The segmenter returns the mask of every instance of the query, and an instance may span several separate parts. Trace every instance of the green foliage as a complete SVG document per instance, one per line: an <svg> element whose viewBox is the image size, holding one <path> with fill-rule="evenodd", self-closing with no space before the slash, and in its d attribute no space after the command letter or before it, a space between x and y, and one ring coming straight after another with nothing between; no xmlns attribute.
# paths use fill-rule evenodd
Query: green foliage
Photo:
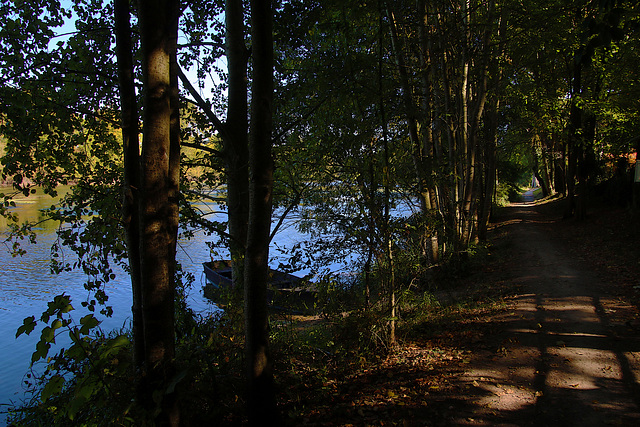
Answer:
<svg viewBox="0 0 640 427"><path fill-rule="evenodd" d="M63 294L56 296L50 303L37 322L34 316L26 317L15 335L30 334L41 321L44 325L31 360L32 365L44 360L44 372L40 374L32 373L28 375L29 392L33 395L32 401L23 408L13 408L11 420L17 425L30 425L36 423L52 425L61 425L72 421L79 424L94 422L101 417L105 420L126 420L128 413L131 396L131 391L129 386L131 367L129 337L125 334L112 333L107 336L99 328L100 321L92 314L84 315L77 325L71 316L73 309L69 296ZM64 332L69 336L70 344L53 355L48 354L58 335Z"/></svg>
<svg viewBox="0 0 640 427"><path fill-rule="evenodd" d="M228 417L238 416L242 411L243 381L244 372L243 365L243 331L241 322L221 312L207 318L199 319L191 331L178 340L176 351L177 370L185 375L177 386L180 393L181 418L186 425L220 424Z"/></svg>
<svg viewBox="0 0 640 427"><path fill-rule="evenodd" d="M498 2L496 15L481 2L470 2L470 16L460 16L464 4L454 1L443 14L440 3L429 3L426 15L410 2L397 4L398 27L423 130L432 129L442 151L423 165L430 185L438 184L442 203L433 211L390 220L384 208L393 210L404 199L415 199L417 186L406 127L407 112L401 101L401 86L388 33L388 20L377 2L324 2L286 1L278 4L276 22L278 91L274 135L277 166L274 204L280 211L299 214L298 228L312 238L280 249L290 258L282 263L287 269L309 268L316 272L339 259L352 258L358 274L347 278L326 276L317 281L318 305L324 310L326 325L294 333L294 326L274 325L273 338L281 352L316 362L359 361L386 351L390 273L395 276L399 323L409 323L438 306L431 293L437 279L424 260L423 238L448 227L437 212L461 210L444 202L465 179L447 161L464 163L466 154L446 143L446 129L463 129L460 101L463 77L459 64L469 64L468 88L479 93L483 63L490 62L489 97L499 98L498 149L498 204L512 201L533 172L545 169L545 162L563 165L570 101L597 117L597 135L591 144L601 166L638 149L638 6L630 2L610 2L570 4L554 0L545 8L534 2ZM42 315L26 317L15 335L29 334L42 326L31 363L47 363L46 373L34 381L38 404L22 414L24 424L132 422L129 340L125 334L107 336L99 330L98 314L111 315L106 286L113 277L113 262L128 268L121 219L122 179L111 2L39 0L34 2L3 2L0 9L5 22L0 30L0 66L4 81L0 88L1 181L13 183L15 189L0 195L0 214L11 220L9 246L15 255L25 253L19 242L36 239L31 224L20 224L12 211L15 196L29 197L37 184L53 195L59 184L74 184L73 191L46 213L46 218L59 224L59 240L52 249L52 270L81 269L92 296L82 303L90 313L75 323L70 316L73 308L67 295L56 296ZM222 319L198 319L187 306L178 286L176 332L180 368L169 388L181 389L188 419L194 423L221 420L240 403L226 401L226 395L241 396L238 378L242 356L241 310L238 295L229 298ZM184 108L183 141L202 148L183 152L183 189L180 206L185 235L198 227L223 236L219 244L226 245L226 223L209 220L197 204L203 197L225 209L220 138L203 112ZM222 2L189 2L180 23L185 39L178 61L186 69L195 64L200 90L208 74L221 76L210 110L224 110L225 75L217 60L224 54ZM572 59L585 62L584 91L570 100ZM473 249L452 255L443 286L469 268L465 260ZM504 22L508 39L499 61L486 60L494 55L486 46L499 46L497 22ZM55 355L49 354L61 332L67 331L72 345ZM426 16L433 50L427 53L418 38ZM428 99L418 81L433 78L434 99ZM66 37L55 36L74 15L76 29ZM305 370L291 361L290 374L302 383ZM313 368L320 384L327 368ZM421 55L432 54L428 67L423 67ZM72 250L77 256L71 263L64 250ZM385 254L390 242L395 263ZM504 74L505 88L495 83Z"/></svg>
<svg viewBox="0 0 640 427"><path fill-rule="evenodd" d="M132 364L130 334L127 330L105 333L99 328L100 320L92 313L86 314L76 322L72 317L74 309L68 296L59 294L50 302L38 320L33 316L25 318L15 335L30 334L42 324L41 334L32 357L34 368L44 367L28 374L28 393L33 397L23 406L10 409L10 420L16 425L65 425L71 422L75 425L139 425L140 421L147 418L145 412L135 401L135 385L137 381ZM163 390L155 390L158 397L169 391L177 389L182 394L183 419L196 424L222 420L230 413L239 413L242 391L243 330L241 320L223 313L205 318L198 317L186 304L185 288L193 282L193 276L179 274L179 285L176 290L176 374ZM60 347L60 334L68 335L68 345L50 354L57 338ZM230 403L226 398L226 392L233 392L237 399ZM224 402L222 407L217 405L218 401Z"/></svg>
<svg viewBox="0 0 640 427"><path fill-rule="evenodd" d="M314 284L317 291L316 299L318 307L321 308L322 312L330 316L341 315L341 313L353 311L364 306L364 288L360 275L348 276L343 276L332 274L327 274L320 277Z"/></svg>

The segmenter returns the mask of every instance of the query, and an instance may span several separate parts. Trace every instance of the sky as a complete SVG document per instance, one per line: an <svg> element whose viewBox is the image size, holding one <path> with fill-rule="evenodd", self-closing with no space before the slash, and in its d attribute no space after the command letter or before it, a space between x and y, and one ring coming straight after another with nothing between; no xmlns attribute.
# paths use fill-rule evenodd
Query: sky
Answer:
<svg viewBox="0 0 640 427"><path fill-rule="evenodd" d="M50 40L49 47L52 50L56 48L58 42L67 40L73 35L77 34L78 31L75 24L78 18L77 14L73 11L73 1L69 0L61 0L61 6L72 12L72 16L61 26L54 29L55 36ZM204 82L204 87L200 89L197 83L197 69L193 66L191 69L183 70L195 88L199 88L200 94L204 99L211 99L216 90L215 86L220 84L220 80L217 75L214 75L214 82L208 80ZM227 67L226 60L223 56L216 64L225 71ZM186 44L188 40L184 33L180 31L178 44ZM219 96L226 97L226 89L221 92L217 90ZM217 18L224 20L224 14ZM101 0L104 2L110 2L110 0Z"/></svg>

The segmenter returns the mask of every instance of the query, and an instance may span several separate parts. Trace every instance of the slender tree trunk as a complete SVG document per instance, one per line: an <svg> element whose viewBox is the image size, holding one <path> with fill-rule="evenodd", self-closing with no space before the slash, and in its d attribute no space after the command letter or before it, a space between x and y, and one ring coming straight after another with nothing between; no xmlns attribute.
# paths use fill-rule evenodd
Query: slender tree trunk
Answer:
<svg viewBox="0 0 640 427"><path fill-rule="evenodd" d="M465 139L467 148L466 153L466 177L463 212L467 220L464 227L463 240L464 244L468 245L476 234L478 213L477 208L477 201L480 190L480 175L476 172L479 167L477 160L477 154L480 149L478 136L480 125L488 95L489 73L489 60L492 56L492 50L491 35L494 28L494 20L490 18L494 16L495 3L491 0L487 5L489 19L484 24L482 43L483 52L480 56L480 60L476 67L476 72L473 80L469 82L470 89L463 99L463 104L469 104L467 124L464 128L469 130ZM467 22L465 32L467 33L466 46L470 45L472 36L469 28L471 17L470 4L466 3ZM470 58L466 57L464 62L467 69L474 64ZM469 55L467 47L464 55Z"/></svg>
<svg viewBox="0 0 640 427"><path fill-rule="evenodd" d="M203 99L192 86L184 74L180 76L185 86L205 113L222 138L226 173L229 238L228 242L232 263L234 288L237 297L241 297L244 279L244 259L246 248L249 207L249 155L248 151L247 62L250 54L245 44L244 7L241 0L225 0L225 47L228 69L228 102L226 122L222 123Z"/></svg>
<svg viewBox="0 0 640 427"><path fill-rule="evenodd" d="M250 178L250 202L247 247L245 262L245 336L246 358L248 373L248 408L249 420L252 425L276 425L277 414L275 405L273 375L273 366L269 349L267 298L269 239L271 219L273 180L273 161L271 151L272 139L273 68L272 4L270 0L251 0L253 77L249 142Z"/></svg>
<svg viewBox="0 0 640 427"><path fill-rule="evenodd" d="M396 294L395 271L391 233L390 210L391 187L389 142L388 131L384 102L380 102L379 106L382 129L382 138L384 159L383 170L384 206L384 217L382 223L382 231L384 248L386 271L384 275L388 286L390 323L389 324L389 347L393 348L396 344ZM378 65L378 80L380 95L382 98L382 84L383 80L382 63L382 55L380 55ZM393 16L391 12L388 9L388 15Z"/></svg>
<svg viewBox="0 0 640 427"><path fill-rule="evenodd" d="M470 36L469 23L470 17L469 0L462 0L462 18L463 32L461 64L461 83L459 89L459 106L460 110L458 113L460 130L458 143L463 157L458 166L459 186L458 191L461 203L459 206L460 229L458 238L461 244L462 249L466 248L468 241L468 235L471 217L470 206L471 199L467 200L471 195L470 191L473 183L473 165L475 154L475 150L470 141L470 137L471 133L469 117L470 89L470 65L469 50Z"/></svg>
<svg viewBox="0 0 640 427"><path fill-rule="evenodd" d="M168 197L167 231L168 237L168 248L167 261L169 268L169 283L166 296L171 300L162 308L166 313L171 312L171 325L167 322L164 326L171 329L165 332L165 340L170 341L173 348L175 339L174 332L175 294L177 237L179 228L180 171L181 138L180 133L181 128L180 119L180 97L178 83L178 73L177 50L180 7L179 0L172 0L170 8L169 24L170 80L170 138L167 187ZM172 392L166 391L162 403L161 422L174 426L180 425L180 415L177 400L177 394L174 387ZM171 381L176 374L173 360L175 352L174 350L169 363L167 380Z"/></svg>
<svg viewBox="0 0 640 427"><path fill-rule="evenodd" d="M369 215L367 215L368 237L367 259L364 266L365 298L365 309L369 311L371 299L370 289L371 291L371 275L372 263L374 252L378 243L377 234L377 229L376 224L379 218L378 211L378 204L376 200L378 189L378 183L376 179L375 167L375 155L374 138L371 137L369 151L369 190L367 193L363 184L363 193L368 197L369 211ZM382 88L379 86L381 97L382 95Z"/></svg>
<svg viewBox="0 0 640 427"><path fill-rule="evenodd" d="M547 185L547 195L550 196L555 193L553 173L553 167L552 169L553 161L552 156L549 154L554 152L552 147L553 143L549 141L546 137L541 137L540 141L541 143L542 174L544 181Z"/></svg>
<svg viewBox="0 0 640 427"><path fill-rule="evenodd" d="M175 52L176 27L175 23L177 6L175 0L153 1L140 0L139 11L143 66L144 108L144 135L141 158L142 164L141 182L140 235L141 280L145 351L145 380L146 406L149 411L155 411L154 395L158 391L165 390L174 374L175 339L174 326L174 291L175 247L177 228L174 223L174 210L175 172L171 168L176 166L177 160L169 158L177 150L172 145L172 88L171 65ZM178 425L179 415L175 401L171 396L163 396L159 413L154 422L159 425Z"/></svg>
<svg viewBox="0 0 640 427"><path fill-rule="evenodd" d="M234 288L241 292L243 287L244 259L246 249L247 229L249 210L249 174L247 94L247 70L248 50L245 45L244 17L242 0L226 0L225 11L226 33L226 53L228 65L228 107L223 142L226 165L228 218L230 239L229 247L233 264L233 274Z"/></svg>
<svg viewBox="0 0 640 427"><path fill-rule="evenodd" d="M556 168L555 175L556 179L555 186L560 193L565 197L567 197L567 178L568 174L567 169L567 143L563 143L561 150L561 158L557 160L555 168Z"/></svg>
<svg viewBox="0 0 640 427"><path fill-rule="evenodd" d="M533 172L534 176L541 188L543 197L547 197L549 194L548 183L543 177L540 173L541 168L540 163L544 154L543 153L542 145L540 139L540 135L534 135L532 141L531 145L532 149L533 165Z"/></svg>
<svg viewBox="0 0 640 427"><path fill-rule="evenodd" d="M369 311L371 304L371 291L370 293L371 285L371 272L373 253L373 244L374 243L370 242L369 247L367 251L367 259L364 266L364 273L365 295L365 311Z"/></svg>
<svg viewBox="0 0 640 427"><path fill-rule="evenodd" d="M575 184L578 170L578 160L582 155L581 143L579 140L579 131L582 126L582 111L578 103L578 98L581 92L581 65L576 61L574 64L571 95L572 94L567 148L568 162L566 178L567 199L568 199L566 210L564 216L566 218L573 216L575 212L576 203L575 199L576 193L576 188Z"/></svg>
<svg viewBox="0 0 640 427"><path fill-rule="evenodd" d="M390 162L389 145L387 127L384 118L384 108L382 115L383 119L383 147L385 163L384 164L384 192L385 196L384 215L384 234L385 254L387 269L387 281L389 290L390 316L389 345L392 348L396 346L396 295L395 266L393 252L393 246L391 236L390 205L390 189L391 185L390 178Z"/></svg>
<svg viewBox="0 0 640 427"><path fill-rule="evenodd" d="M412 96L412 88L410 83L402 45L398 35L396 21L394 13L388 1L385 6L386 8L386 13L390 23L390 30L392 46L400 80L403 95L402 99L406 112L409 133L412 149L412 157L417 183L417 193L420 203L422 215L426 215L432 208L432 193L433 189L428 185L426 174L430 172L425 168L425 154L423 150L423 143L420 139L418 129L418 120L415 103ZM431 247L431 258L438 260L438 245L436 236L435 243L435 247ZM425 232L422 237L423 240L421 245L426 250L427 242L430 236ZM427 254L425 250L423 255L426 259Z"/></svg>
<svg viewBox="0 0 640 427"><path fill-rule="evenodd" d="M428 164L426 173L430 174L428 188L429 208L431 212L438 213L437 190L435 180L431 178L434 169L434 165L438 158L434 140L433 126L434 122L434 108L433 104L434 92L433 86L431 57L432 43L427 34L428 14L425 0L420 0L418 4L418 11L422 18L419 28L421 60L424 69L422 73L423 111L424 116L423 125L423 151L426 155ZM434 229L430 235L423 236L425 242L429 241L428 245L429 257L432 264L437 264L440 258L439 249L438 230ZM428 228L425 227L425 234Z"/></svg>
<svg viewBox="0 0 640 427"><path fill-rule="evenodd" d="M431 40L430 45L433 50L431 56L431 60L435 62L431 68L430 77L433 87L433 98L434 124L433 128L434 150L436 166L444 166L445 162L445 134L448 139L450 135L446 118L445 102L446 96L442 85L436 85L438 74L438 70L443 73L444 60L444 56L438 49L442 50L441 43ZM451 238L450 231L452 227L450 212L449 189L450 181L443 177L438 180L439 184L435 189L434 194L435 199L433 205L437 207L439 216L443 219L443 225L439 231L438 242L439 249L438 254L438 259L441 259L446 253L447 241L451 242ZM439 17L437 14L431 25L439 26ZM427 18L435 14L427 14Z"/></svg>
<svg viewBox="0 0 640 427"><path fill-rule="evenodd" d="M542 190L542 196L545 197L549 196L550 192L547 181L545 179L540 173L538 169L534 169L534 175L540 186Z"/></svg>
<svg viewBox="0 0 640 427"><path fill-rule="evenodd" d="M132 287L132 317L134 370L141 371L145 360L144 341L144 329L142 319L142 312L140 267L138 209L140 169L139 148L139 119L134 80L133 49L131 34L129 0L116 0L114 4L116 43L116 51L118 63L119 89L121 105L124 164L123 213L123 222L126 238Z"/></svg>
<svg viewBox="0 0 640 427"><path fill-rule="evenodd" d="M448 148L447 155L448 172L449 176L448 207L448 213L447 218L448 230L447 234L448 240L452 247L452 252L455 253L459 251L458 224L459 224L458 209L459 202L458 193L458 183L459 179L458 162L458 153L456 141L457 138L452 119L450 117L447 121L447 144ZM453 116L451 102L451 88L449 79L447 55L443 51L442 58L444 97L444 109L445 115Z"/></svg>
<svg viewBox="0 0 640 427"><path fill-rule="evenodd" d="M495 190L496 176L496 160L497 138L497 127L499 102L497 99L489 103L489 107L485 112L485 134L484 159L485 175L483 197L480 209L478 231L478 236L481 241L486 241L491 212L493 194Z"/></svg>
<svg viewBox="0 0 640 427"><path fill-rule="evenodd" d="M490 74L494 76L492 83L495 92L494 95L487 100L487 108L484 113L485 119L485 142L484 149L485 157L484 162L485 174L484 191L483 189L484 198L480 207L478 231L479 240L486 241L487 237L488 227L491 217L493 205L495 201L495 196L497 184L497 156L500 98L503 81L503 68L499 65L493 69ZM503 57L505 53L507 24L508 20L508 12L503 11L499 19L498 34L499 43L494 57ZM491 5L492 10L496 9L493 1Z"/></svg>

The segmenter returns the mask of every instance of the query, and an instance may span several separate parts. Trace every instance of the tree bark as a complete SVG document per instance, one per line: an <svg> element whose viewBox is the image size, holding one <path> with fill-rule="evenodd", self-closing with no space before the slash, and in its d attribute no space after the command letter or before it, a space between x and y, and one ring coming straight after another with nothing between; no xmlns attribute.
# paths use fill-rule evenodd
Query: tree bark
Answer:
<svg viewBox="0 0 640 427"><path fill-rule="evenodd" d="M553 167L553 142L546 137L541 137L541 149L542 171L542 175L544 180L547 185L547 195L550 196L555 194L554 172Z"/></svg>
<svg viewBox="0 0 640 427"><path fill-rule="evenodd" d="M169 329L164 332L164 338L173 347L175 343L175 323L174 319L175 307L175 294L177 238L179 227L180 173L180 157L181 149L180 98L178 82L178 75L177 48L180 9L179 0L172 0L168 26L169 33L170 87L169 99L170 103L170 138L167 187L168 207L167 222L168 244L167 262L169 267L169 284L166 290L169 301L163 308L164 313L171 313L170 323L166 322L163 326ZM175 426L179 425L180 416L177 399L177 394L174 387L173 391L165 391L162 403L162 409L158 424L163 424ZM165 377L163 385L166 389L168 381L172 381L176 373L174 363L175 351L171 351L171 359L164 359L169 365L166 371L169 374Z"/></svg>
<svg viewBox="0 0 640 427"><path fill-rule="evenodd" d="M400 80L402 91L402 98L406 113L408 127L412 150L412 157L417 183L417 195L419 199L422 214L426 216L428 212L434 208L432 204L433 198L433 190L427 181L427 175L431 172L425 168L425 162L426 158L423 141L419 138L418 123L418 116L416 110L416 106L412 96L412 88L409 79L403 48L398 33L395 15L389 3L390 2L386 2L385 6L390 25L390 32L393 52ZM421 245L424 249L423 254L424 258L428 257L437 262L439 257L437 236L432 241L425 231L422 237ZM431 247L427 254L427 245ZM427 240L431 240L428 245Z"/></svg>
<svg viewBox="0 0 640 427"><path fill-rule="evenodd" d="M491 212L496 180L496 168L497 132L499 102L497 99L489 103L489 106L485 112L484 124L485 128L484 163L484 180L483 197L481 202L479 211L478 238L482 241L486 241Z"/></svg>
<svg viewBox="0 0 640 427"><path fill-rule="evenodd" d="M271 220L273 180L273 161L271 151L272 142L273 62L272 9L271 0L251 0L252 44L253 72L250 133L249 137L250 197L249 220L245 261L245 343L248 383L248 412L250 424L255 425L277 424L277 414L274 395L273 367L269 346L267 299L269 241Z"/></svg>
<svg viewBox="0 0 640 427"><path fill-rule="evenodd" d="M438 209L437 194L437 184L433 178L434 172L434 166L439 158L434 139L434 114L435 110L433 101L434 95L432 66L431 61L431 56L432 44L427 31L428 12L425 0L418 1L418 11L424 21L419 23L419 30L421 61L423 67L422 76L422 106L424 118L422 126L423 130L423 152L426 156L427 172L429 174L428 183L429 210L434 213L439 213ZM429 236L425 227L425 234L423 238L425 242L425 249L428 253L430 260L432 264L437 264L440 260L438 230L434 229Z"/></svg>
<svg viewBox="0 0 640 427"><path fill-rule="evenodd" d="M228 67L228 101L227 118L225 126L226 131L223 137L224 156L226 164L228 217L229 231L229 248L233 265L233 278L234 288L241 292L243 287L244 259L246 249L249 202L248 128L247 103L247 70L248 50L245 45L244 17L242 0L227 0L225 7L226 39L226 52Z"/></svg>
<svg viewBox="0 0 640 427"><path fill-rule="evenodd" d="M118 64L119 91L121 103L121 120L123 144L124 168L123 209L123 223L126 239L132 288L132 318L134 370L141 371L145 360L144 341L144 331L142 319L142 308L140 282L140 269L138 207L140 170L139 147L139 119L134 80L133 49L131 34L129 0L114 0L114 17L116 41L116 52Z"/></svg>
<svg viewBox="0 0 640 427"><path fill-rule="evenodd" d="M175 340L174 323L174 293L175 241L177 237L177 228L174 223L174 203L171 198L175 190L175 167L178 161L170 158L175 152L175 126L172 127L172 90L171 65L175 52L177 34L176 15L176 0L152 1L140 0L139 11L143 69L144 110L143 117L143 139L141 159L140 256L141 266L142 312L144 327L145 359L144 386L147 410L155 413L156 405L153 396L160 392L163 397L158 416L153 418L157 425L178 425L179 415L174 398L163 395L174 373Z"/></svg>

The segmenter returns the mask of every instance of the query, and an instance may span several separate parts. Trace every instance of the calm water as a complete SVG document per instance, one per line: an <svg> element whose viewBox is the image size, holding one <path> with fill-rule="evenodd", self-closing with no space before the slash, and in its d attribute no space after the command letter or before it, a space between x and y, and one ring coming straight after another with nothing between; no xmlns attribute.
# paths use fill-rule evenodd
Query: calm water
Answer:
<svg viewBox="0 0 640 427"><path fill-rule="evenodd" d="M76 320L88 313L80 304L88 296L82 285L86 278L82 272L73 272L55 275L49 273L50 249L56 237L54 224L43 224L38 231L37 244L22 243L28 254L21 257L13 257L9 254L7 245L0 243L0 369L0 405L0 412L5 412L7 403L20 401L24 394L23 379L29 368L30 359L40 335L38 330L33 331L30 336L23 335L16 339L14 334L24 318L33 315L38 318L53 296L63 293L70 295L75 309L72 313ZM209 249L205 242L213 238L198 232L193 240L180 241L177 257L185 270L194 274L196 280L189 292L189 303L196 311L204 314L218 309L202 296L203 277L201 263L210 258ZM105 331L128 326L130 320L131 292L128 277L122 270L116 269L116 279L108 284L107 291L114 313L111 318L102 318L101 326ZM37 194L18 200L14 212L23 220L34 220L40 217L39 209L48 207L53 203L50 197ZM0 217L0 242L4 241L7 220ZM5 415L0 413L0 426L5 423ZM67 338L65 333L60 339Z"/></svg>
<svg viewBox="0 0 640 427"><path fill-rule="evenodd" d="M11 257L7 246L0 243L0 352L0 425L5 424L6 404L23 400L25 391L23 383L35 345L40 336L39 329L34 330L30 336L23 335L16 339L14 334L24 318L33 315L38 318L53 297L64 292L72 297L72 303L75 309L72 313L76 321L89 312L81 307L81 302L87 299L87 291L82 287L86 278L82 272L72 272L54 275L49 272L50 248L56 237L55 224L43 224L39 230L37 244L22 243L28 254L21 257ZM195 282L189 291L188 300L191 307L197 312L204 315L219 309L203 296L202 289L205 281L201 263L210 259L210 249L205 243L216 238L199 232L190 240L179 240L177 258L184 270L194 274ZM110 282L106 290L115 314L110 318L99 317L102 321L101 326L103 330L111 330L129 326L131 314L131 291L128 275L115 267L116 279ZM14 211L22 221L40 219L40 209L51 206L52 198L37 194L17 200ZM276 268L281 260L276 258L280 252L274 248L288 247L305 236L299 235L293 225L295 220L289 220L272 243L272 267ZM0 216L0 242L4 240L3 234L6 230L6 220ZM341 262L329 266L330 270L337 271L346 267ZM217 207L201 205L202 212L213 212ZM65 344L66 333L59 337L58 344ZM301 276L307 274L307 270L296 273ZM221 258L227 255L223 252L216 255ZM347 257L343 262L349 262Z"/></svg>

